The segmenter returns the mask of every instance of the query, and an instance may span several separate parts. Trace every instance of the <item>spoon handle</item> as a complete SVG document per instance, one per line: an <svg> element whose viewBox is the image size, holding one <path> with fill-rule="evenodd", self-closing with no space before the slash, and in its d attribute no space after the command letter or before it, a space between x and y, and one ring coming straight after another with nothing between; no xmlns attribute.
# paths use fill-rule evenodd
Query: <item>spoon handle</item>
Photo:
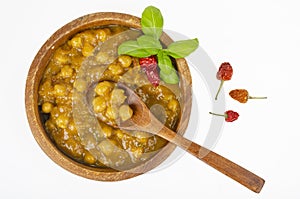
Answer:
<svg viewBox="0 0 300 199"><path fill-rule="evenodd" d="M163 127L158 134L160 136L180 147L196 157L217 170L222 173L253 191L259 193L263 187L265 180L260 177L244 168L231 161L216 153L189 140L177 134L166 127Z"/></svg>

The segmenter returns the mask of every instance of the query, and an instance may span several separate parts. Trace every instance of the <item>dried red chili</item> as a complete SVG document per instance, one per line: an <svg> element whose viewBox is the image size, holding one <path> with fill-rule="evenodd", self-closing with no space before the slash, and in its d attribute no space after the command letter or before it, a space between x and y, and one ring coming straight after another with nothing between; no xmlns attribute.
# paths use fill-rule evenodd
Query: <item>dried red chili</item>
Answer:
<svg viewBox="0 0 300 199"><path fill-rule="evenodd" d="M149 56L151 57L141 58L140 57L139 62L141 67L145 72L149 81L150 81L153 86L157 87L159 85L160 81L160 79L158 71L158 65L155 57L153 56Z"/></svg>
<svg viewBox="0 0 300 199"><path fill-rule="evenodd" d="M232 122L238 119L239 115L237 112L230 110L227 111L223 114L217 114L212 112L208 112L213 115L220 116L224 117L226 122Z"/></svg>
<svg viewBox="0 0 300 199"><path fill-rule="evenodd" d="M247 99L265 99L268 97L255 97L249 96L249 92L245 89L234 89L236 90L231 90L229 93L230 96L234 99L240 102L241 103L245 103L249 100Z"/></svg>
<svg viewBox="0 0 300 199"><path fill-rule="evenodd" d="M221 81L219 88L215 97L215 100L217 100L218 95L223 85L224 81L232 80L231 79L233 74L233 70L231 65L229 64L231 63L225 62L220 65L222 66L220 66L216 76L218 80L222 80Z"/></svg>

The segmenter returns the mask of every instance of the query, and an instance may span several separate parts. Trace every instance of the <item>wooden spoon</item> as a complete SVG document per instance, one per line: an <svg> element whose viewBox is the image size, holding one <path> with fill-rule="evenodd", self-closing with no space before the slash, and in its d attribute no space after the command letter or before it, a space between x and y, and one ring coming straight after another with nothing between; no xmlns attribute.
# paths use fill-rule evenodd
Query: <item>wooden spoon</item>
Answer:
<svg viewBox="0 0 300 199"><path fill-rule="evenodd" d="M144 131L159 136L180 147L191 154L217 170L253 191L259 193L263 186L265 181L260 177L240 166L216 153L189 140L185 138L166 127L152 114L148 108L141 99L137 96L135 92L129 88L124 84L118 82L118 87L125 90L127 97L127 102L133 110L133 114L132 118L123 122L118 121L118 125L114 125L114 127L126 130L131 130Z"/></svg>

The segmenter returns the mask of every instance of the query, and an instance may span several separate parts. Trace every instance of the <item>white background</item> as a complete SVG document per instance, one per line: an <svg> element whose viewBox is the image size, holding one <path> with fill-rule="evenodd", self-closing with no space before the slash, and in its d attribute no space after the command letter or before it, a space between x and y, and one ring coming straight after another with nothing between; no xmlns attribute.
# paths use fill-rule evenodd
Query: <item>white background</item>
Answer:
<svg viewBox="0 0 300 199"><path fill-rule="evenodd" d="M194 197L201 198L300 198L299 183L300 173L299 152L300 148L299 141L299 72L300 34L300 7L297 0L266 0L240 1L229 0L225 1L159 0L134 0L84 0L56 0L48 1L32 0L22 1L11 0L0 3L1 32L0 53L1 58L0 109L1 132L0 143L1 154L0 175L0 198L74 198L161 198L165 197L172 198ZM226 100L226 108L238 111L241 116L235 123L225 123L222 136L213 150L238 163L264 178L266 183L261 193L257 195L189 155L186 154L174 164L165 169L120 182L100 182L88 180L71 174L55 164L44 154L35 141L29 128L25 112L24 93L27 72L36 53L49 36L66 23L85 14L96 12L115 11L141 16L143 9L149 5L154 5L160 9L165 19L165 28L179 32L191 38L198 37L201 47L206 51L217 66L224 61L228 61L233 65L235 72L232 80L224 85L225 93L235 88L247 88L252 95L266 95L269 99L240 104L228 98ZM209 121L208 117L201 121L205 127ZM197 142L201 132L193 140Z"/></svg>

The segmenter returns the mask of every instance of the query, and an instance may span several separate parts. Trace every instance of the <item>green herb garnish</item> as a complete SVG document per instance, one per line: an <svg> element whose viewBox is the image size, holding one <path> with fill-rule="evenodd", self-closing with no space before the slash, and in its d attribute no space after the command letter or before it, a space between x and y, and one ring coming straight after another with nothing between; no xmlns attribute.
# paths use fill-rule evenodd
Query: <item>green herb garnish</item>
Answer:
<svg viewBox="0 0 300 199"><path fill-rule="evenodd" d="M119 46L118 50L118 54L126 54L134 57L143 58L148 57L152 55L156 55L158 60L158 65L160 69L160 77L165 83L175 84L179 82L179 78L170 58L170 56L174 58L183 58L187 56L197 49L199 44L198 39L194 39L177 41L172 43L164 50L159 40L162 34L163 28L163 17L159 9L153 6L148 6L142 13L141 23L142 31L145 34L141 36L135 41L131 40L123 43Z"/></svg>

